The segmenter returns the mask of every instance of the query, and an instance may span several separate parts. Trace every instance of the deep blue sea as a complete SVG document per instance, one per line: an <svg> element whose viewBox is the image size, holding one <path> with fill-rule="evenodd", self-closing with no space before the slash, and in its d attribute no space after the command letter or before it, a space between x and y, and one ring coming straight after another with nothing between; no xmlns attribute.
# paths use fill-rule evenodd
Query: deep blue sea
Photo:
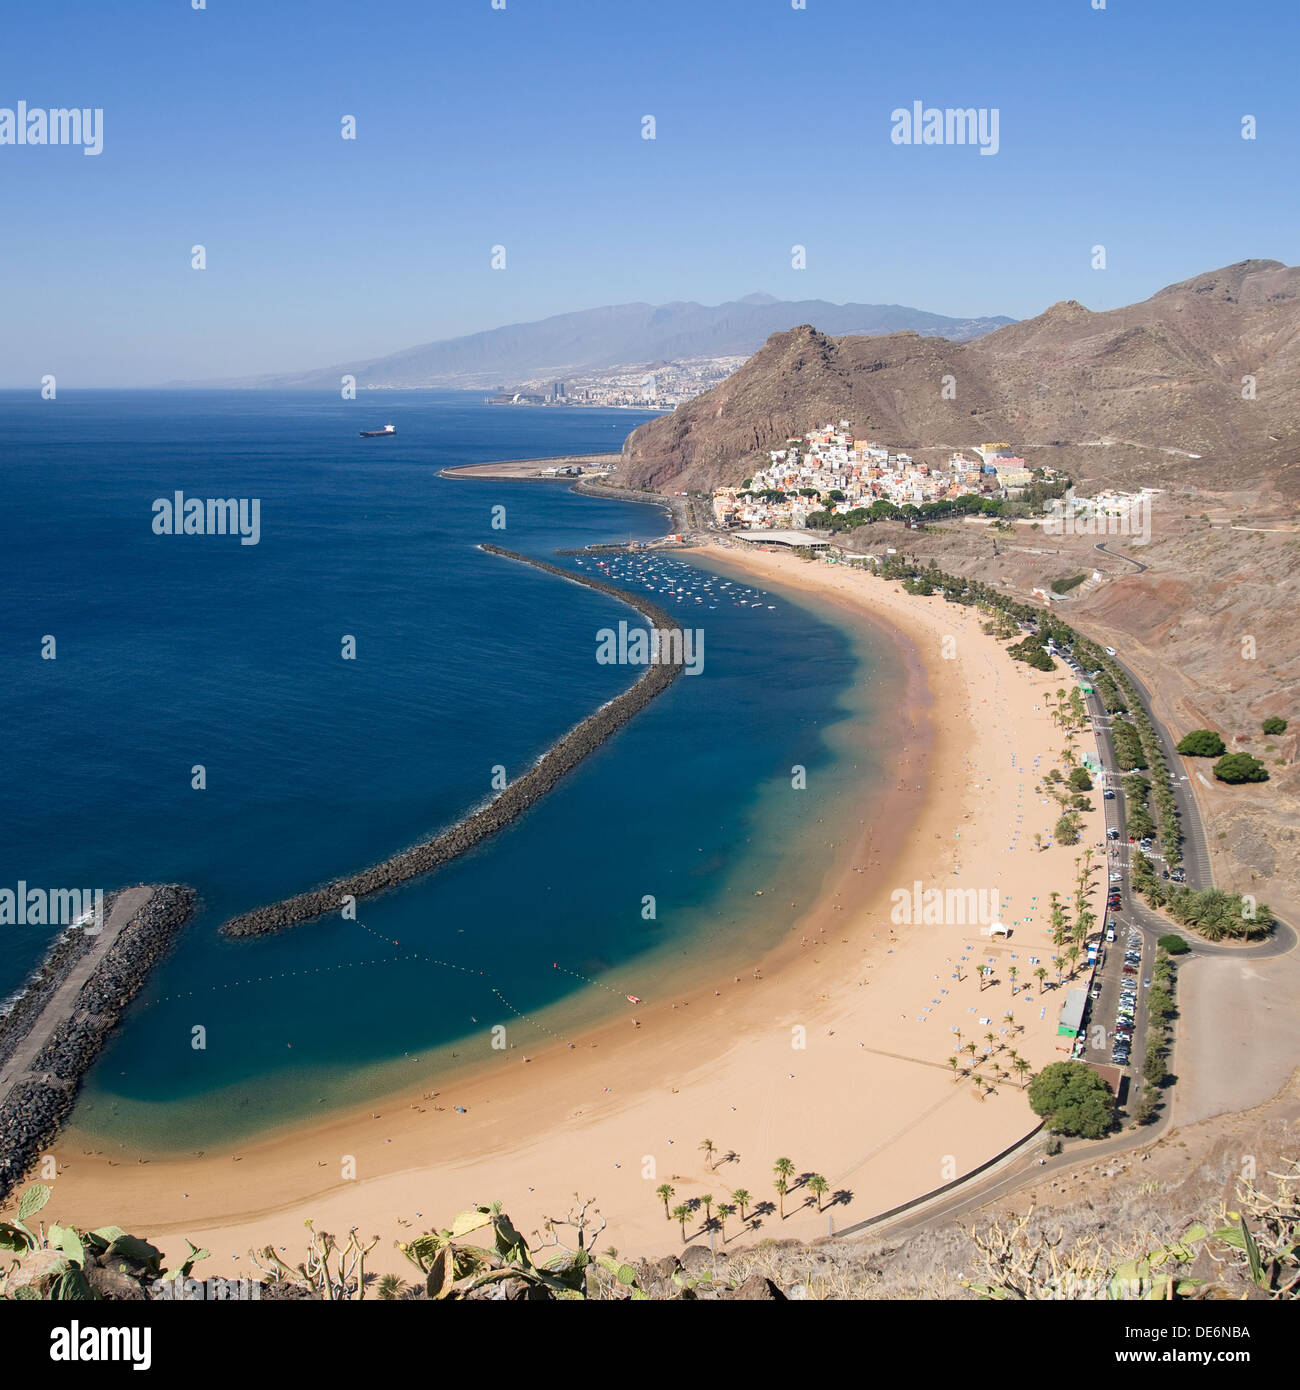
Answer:
<svg viewBox="0 0 1300 1390"><path fill-rule="evenodd" d="M476 394L384 392L346 403L319 394L78 392L45 402L32 393L0 393L0 489L8 532L0 558L1 886L114 887L141 881L182 881L197 888L202 906L142 992L85 1085L75 1121L124 1147L159 1151L219 1143L486 1058L492 1024L529 1044L583 1025L627 991L649 996L657 980L710 959L756 956L786 928L770 895L807 901L827 867L825 816L877 766L836 756L837 729L890 685L883 657L825 614L677 559L618 560L611 571L705 633L704 672L676 683L510 829L433 875L359 907L359 922L329 919L265 939L230 944L216 934L225 918L375 862L455 821L491 794L494 766L518 776L561 734L632 681L639 671L596 662L596 630L637 616L614 600L478 551L485 540L551 559L556 549L665 532L660 508L580 497L561 484L443 480L438 469L464 463L617 449L644 416L624 411L487 407ZM180 490L187 496L260 499L260 539L154 534L152 502ZM19 987L50 941L49 927L5 927L0 998ZM392 421L396 439L364 441L357 431ZM793 765L808 768L809 793L791 793ZM57 659L41 659L44 637L56 638ZM493 507L505 507L506 530L492 530Z"/></svg>

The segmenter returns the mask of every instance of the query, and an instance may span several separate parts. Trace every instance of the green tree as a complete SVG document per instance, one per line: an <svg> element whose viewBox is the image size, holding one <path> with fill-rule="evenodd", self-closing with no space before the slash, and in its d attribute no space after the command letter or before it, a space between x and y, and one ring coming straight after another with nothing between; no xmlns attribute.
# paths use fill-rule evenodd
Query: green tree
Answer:
<svg viewBox="0 0 1300 1390"><path fill-rule="evenodd" d="M705 1155L708 1164L711 1171L714 1167L713 1156L716 1151L715 1145L712 1140L707 1138L700 1143L699 1148Z"/></svg>
<svg viewBox="0 0 1300 1390"><path fill-rule="evenodd" d="M1088 791L1093 789L1092 779L1087 769L1083 767L1076 767L1071 770L1068 779L1069 785L1079 792Z"/></svg>
<svg viewBox="0 0 1300 1390"><path fill-rule="evenodd" d="M1031 1108L1046 1121L1052 1133L1101 1138L1113 1125L1114 1103L1112 1093L1100 1076L1091 1068L1082 1062L1065 1061L1048 1064L1031 1082L1028 1093Z"/></svg>
<svg viewBox="0 0 1300 1390"><path fill-rule="evenodd" d="M682 1239L685 1244L686 1238L686 1223L691 1215L691 1211L689 1207L683 1204L673 1207L671 1215L673 1219L677 1219L680 1223Z"/></svg>
<svg viewBox="0 0 1300 1390"><path fill-rule="evenodd" d="M733 1191L732 1197L738 1206L740 1215L742 1222L747 1220L745 1209L748 1204L752 1202L752 1194L746 1189L742 1187Z"/></svg>
<svg viewBox="0 0 1300 1390"><path fill-rule="evenodd" d="M712 1219L712 1206L714 1201L714 1197L712 1193L703 1195L699 1198L699 1202L704 1206L706 1213L706 1221Z"/></svg>
<svg viewBox="0 0 1300 1390"><path fill-rule="evenodd" d="M784 1198L788 1191L788 1184L786 1178L779 1176L775 1178L774 1186L779 1198L779 1210L781 1219L784 1220Z"/></svg>
<svg viewBox="0 0 1300 1390"><path fill-rule="evenodd" d="M1287 721L1277 716L1270 716L1262 721L1262 731L1267 735L1279 735L1285 732L1288 726Z"/></svg>
<svg viewBox="0 0 1300 1390"><path fill-rule="evenodd" d="M822 1212L822 1198L829 1190L829 1185L826 1179L820 1174L813 1174L808 1180L807 1185L809 1192L816 1197L818 1213Z"/></svg>
<svg viewBox="0 0 1300 1390"><path fill-rule="evenodd" d="M1263 763L1246 753L1238 753L1224 755L1215 764L1213 770L1214 775L1218 780L1232 784L1268 781L1269 775Z"/></svg>
<svg viewBox="0 0 1300 1390"><path fill-rule="evenodd" d="M1208 729L1197 729L1189 732L1177 745L1177 751L1185 756L1206 757L1219 757L1225 753L1225 745L1220 735Z"/></svg>
<svg viewBox="0 0 1300 1390"><path fill-rule="evenodd" d="M675 1195L675 1190L670 1184L662 1184L656 1190L656 1196L660 1198L664 1204L666 1219L672 1220L669 1208L669 1202Z"/></svg>

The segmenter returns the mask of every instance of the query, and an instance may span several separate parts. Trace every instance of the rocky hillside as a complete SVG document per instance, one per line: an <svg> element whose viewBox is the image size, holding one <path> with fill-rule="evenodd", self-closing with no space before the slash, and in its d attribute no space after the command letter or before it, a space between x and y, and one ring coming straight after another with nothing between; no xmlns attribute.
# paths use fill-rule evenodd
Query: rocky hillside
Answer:
<svg viewBox="0 0 1300 1390"><path fill-rule="evenodd" d="M809 324L773 336L744 367L721 385L634 432L625 445L623 474L629 486L712 486L742 482L768 448L831 419L848 418L858 434L915 451L961 447L987 440L1006 440L1025 452L1031 463L1049 460L1068 467L1080 478L1123 484L1155 468L1163 485L1212 486L1228 467L1237 482L1276 487L1288 498L1295 497L1300 449L1300 268L1253 259L1170 286L1142 303L1095 314L1073 300L1056 304L1039 316L966 343L897 332L883 337L831 337ZM1254 399L1243 399L1244 377L1254 377Z"/></svg>
<svg viewBox="0 0 1300 1390"><path fill-rule="evenodd" d="M1155 695L1158 712L1178 736L1197 726L1214 728L1229 746L1265 760L1271 780L1232 788L1216 782L1202 764L1188 765L1206 821L1216 880L1223 886L1257 895L1289 919L1300 913L1300 776L1295 738L1300 726L1300 519L1300 268L1253 259L1173 285L1140 304L1096 314L1071 300L967 345L908 333L879 338L829 337L808 325L777 336L722 385L634 432L625 446L620 472L623 484L671 490L743 482L769 448L822 423L848 418L857 434L928 457L987 440L1007 440L1031 462L1068 469L1081 489L1151 486L1164 490L1153 511L1150 544L1139 550L1117 537L1100 554L1092 537L1048 537L1025 521L1000 536L975 523L938 525L922 533L877 524L846 538L858 550L894 546L1030 597L1030 590L1070 576L1097 574L1058 605L1067 622L1119 649ZM1272 714L1290 721L1285 736L1265 737L1260 722ZM1254 377L1254 399L1243 398L1242 377ZM945 376L955 381L956 400L943 399ZM1114 554L1139 557L1146 571Z"/></svg>

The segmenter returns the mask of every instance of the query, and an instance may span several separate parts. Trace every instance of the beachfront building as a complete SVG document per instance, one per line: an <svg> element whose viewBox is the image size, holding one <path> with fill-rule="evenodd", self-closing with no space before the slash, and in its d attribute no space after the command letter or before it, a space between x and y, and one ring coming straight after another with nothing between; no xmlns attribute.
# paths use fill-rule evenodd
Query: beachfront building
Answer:
<svg viewBox="0 0 1300 1390"><path fill-rule="evenodd" d="M1085 987L1079 986L1069 990L1060 1011L1057 1032L1058 1038L1063 1039L1066 1049L1072 1048L1075 1040L1082 1031L1084 1014L1087 1002L1087 991ZM1058 1042L1058 1047L1064 1045Z"/></svg>

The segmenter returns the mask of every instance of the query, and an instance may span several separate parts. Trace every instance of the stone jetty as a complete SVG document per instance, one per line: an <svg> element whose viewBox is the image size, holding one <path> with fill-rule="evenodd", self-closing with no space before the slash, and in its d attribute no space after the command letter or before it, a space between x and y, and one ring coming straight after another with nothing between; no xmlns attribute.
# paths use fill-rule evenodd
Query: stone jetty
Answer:
<svg viewBox="0 0 1300 1390"><path fill-rule="evenodd" d="M631 688L612 699L564 736L529 769L486 805L440 834L371 868L285 900L229 919L220 930L228 937L248 937L277 932L341 910L345 899L357 899L385 891L448 863L513 821L618 729L670 685L683 669L680 664L649 665ZM606 593L637 610L656 628L669 631L677 625L666 612L642 596L606 582L489 544L479 547L489 553L529 565L581 585Z"/></svg>
<svg viewBox="0 0 1300 1390"><path fill-rule="evenodd" d="M73 1106L80 1082L123 1012L194 907L194 891L178 885L141 885L114 893L105 900L104 922L71 927L55 942L21 999L0 1019L0 1202L46 1149Z"/></svg>

